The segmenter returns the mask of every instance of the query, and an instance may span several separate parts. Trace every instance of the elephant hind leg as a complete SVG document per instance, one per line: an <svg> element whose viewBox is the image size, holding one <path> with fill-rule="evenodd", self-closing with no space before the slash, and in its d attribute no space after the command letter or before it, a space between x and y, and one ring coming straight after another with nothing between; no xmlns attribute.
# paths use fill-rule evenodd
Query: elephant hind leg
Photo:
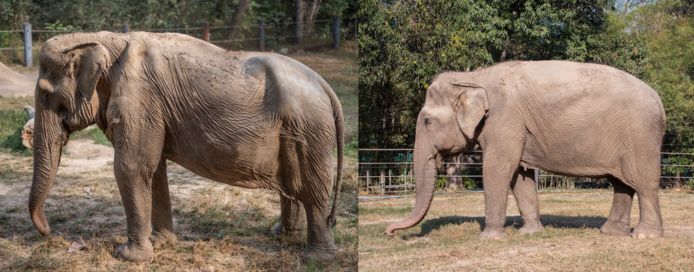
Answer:
<svg viewBox="0 0 694 272"><path fill-rule="evenodd" d="M624 164L623 171L625 175L625 184L629 184L635 191L638 197L639 207L639 222L634 230L632 231L631 236L638 239L661 237L663 234L662 220L660 211L658 193L660 177L660 154L654 151L651 155L644 153L629 160Z"/></svg>
<svg viewBox="0 0 694 272"><path fill-rule="evenodd" d="M632 233L632 237L640 239L662 237L663 233L662 221L659 204L658 193L658 185L656 182L655 186L645 186L637 187L636 192L638 196L640 217L639 222Z"/></svg>
<svg viewBox="0 0 694 272"><path fill-rule="evenodd" d="M628 236L630 233L630 216L633 197L635 190L627 185L623 182L615 177L611 177L610 180L614 191L613 202L611 210L607 220L600 229L601 233L608 235L621 236Z"/></svg>
<svg viewBox="0 0 694 272"><path fill-rule="evenodd" d="M324 261L328 261L333 259L338 251L334 241L333 235L327 219L331 210L327 208L327 205L305 204L305 208L308 222L308 242L307 247L302 257L307 260Z"/></svg>
<svg viewBox="0 0 694 272"><path fill-rule="evenodd" d="M534 179L536 170L532 169L524 169L523 167L519 167L516 179L511 182L511 187L519 209L524 222L523 226L518 232L522 234L530 234L538 232L544 229L540 221L539 212L539 203L537 195L536 182Z"/></svg>
<svg viewBox="0 0 694 272"><path fill-rule="evenodd" d="M295 236L303 234L306 228L306 217L304 208L300 201L290 199L280 194L281 215L279 221L272 227L272 234L278 237L285 236L283 235Z"/></svg>
<svg viewBox="0 0 694 272"><path fill-rule="evenodd" d="M177 240L175 232L174 234L172 213L166 167L166 159L162 157L152 179L152 213L151 217L152 227L152 234L150 237L155 247L162 245L171 245L176 244Z"/></svg>
<svg viewBox="0 0 694 272"><path fill-rule="evenodd" d="M279 181L286 191L296 196L302 187L302 177L299 157L300 143L288 137L280 141L280 172ZM280 237L284 235L294 235L303 233L306 227L306 216L301 202L297 199L292 199L280 193L280 198L281 212L279 220L273 227L271 231L273 235Z"/></svg>

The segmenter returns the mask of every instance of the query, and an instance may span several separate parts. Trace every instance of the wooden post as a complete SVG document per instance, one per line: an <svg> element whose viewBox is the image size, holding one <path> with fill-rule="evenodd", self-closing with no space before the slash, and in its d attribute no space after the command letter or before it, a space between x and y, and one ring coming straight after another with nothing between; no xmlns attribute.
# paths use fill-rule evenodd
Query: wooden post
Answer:
<svg viewBox="0 0 694 272"><path fill-rule="evenodd" d="M332 46L334 50L335 49L339 48L340 42L340 21L338 17L334 17L333 19L332 30L333 42Z"/></svg>
<svg viewBox="0 0 694 272"><path fill-rule="evenodd" d="M382 170L381 169L379 184L380 182L380 195L383 196L384 196L385 192L385 172Z"/></svg>
<svg viewBox="0 0 694 272"><path fill-rule="evenodd" d="M128 33L130 31L129 24L126 22L123 26L123 33Z"/></svg>
<svg viewBox="0 0 694 272"><path fill-rule="evenodd" d="M33 62L32 51L32 37L31 24L28 22L24 22L23 27L24 49L24 59L25 67L32 67Z"/></svg>
<svg viewBox="0 0 694 272"><path fill-rule="evenodd" d="M210 29L209 24L208 22L204 22L202 28L202 39L205 41L209 42L210 40Z"/></svg>
<svg viewBox="0 0 694 272"><path fill-rule="evenodd" d="M366 173L366 190L367 194L370 194L370 172L367 168Z"/></svg>
<svg viewBox="0 0 694 272"><path fill-rule="evenodd" d="M266 43L265 21L265 20L261 18L259 21L259 50L261 51L265 51Z"/></svg>
<svg viewBox="0 0 694 272"><path fill-rule="evenodd" d="M393 189L392 184L392 177L393 177L392 173L392 169L389 169L388 172L388 187L392 189L391 190Z"/></svg>

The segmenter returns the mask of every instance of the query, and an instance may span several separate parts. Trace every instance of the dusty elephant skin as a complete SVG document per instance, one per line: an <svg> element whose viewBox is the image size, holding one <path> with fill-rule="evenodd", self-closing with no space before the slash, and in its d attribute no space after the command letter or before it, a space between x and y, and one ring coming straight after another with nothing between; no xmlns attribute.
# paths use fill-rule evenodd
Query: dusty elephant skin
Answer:
<svg viewBox="0 0 694 272"><path fill-rule="evenodd" d="M396 230L412 227L422 220L430 206L435 186L436 159L459 153L478 143L483 150L483 180L485 204L485 225L480 237L497 239L505 236L503 228L506 217L507 194L511 188L525 224L518 232L526 234L542 231L533 170L541 169L565 175L589 177L608 177L614 188L613 205L607 221L601 228L602 233L610 235L631 235L636 238L659 237L663 235L662 223L657 192L660 173L660 147L664 133L665 115L660 98L654 90L638 79L624 72L607 66L559 61L539 61L535 62L508 62L471 72L450 72L439 74L427 91L425 103L418 117L415 140L414 167L416 182L416 204L410 216L389 226L385 233L392 236ZM630 231L630 213L634 193L638 194L640 215L639 222L634 230Z"/></svg>
<svg viewBox="0 0 694 272"><path fill-rule="evenodd" d="M331 87L316 73L297 61L272 53L229 52L203 41L179 34L159 34L136 32L125 34L98 32L56 36L45 43L41 50L39 77L35 94L34 171L29 203L30 217L41 234L46 235L51 232L44 212L44 204L56 174L62 147L67 141L69 134L95 123L103 130L114 146L114 172L126 213L128 242L118 249L118 255L130 260L149 260L153 255L153 243L175 243L165 161L171 160L199 175L220 182L246 188L267 188L281 193L281 224L274 229L279 233L307 229L308 242L304 258L318 260L331 260L337 251L331 229L335 222L335 207L340 183L343 157L343 117L341 105ZM332 188L333 149L337 145L337 179ZM330 207L330 193L334 196Z"/></svg>

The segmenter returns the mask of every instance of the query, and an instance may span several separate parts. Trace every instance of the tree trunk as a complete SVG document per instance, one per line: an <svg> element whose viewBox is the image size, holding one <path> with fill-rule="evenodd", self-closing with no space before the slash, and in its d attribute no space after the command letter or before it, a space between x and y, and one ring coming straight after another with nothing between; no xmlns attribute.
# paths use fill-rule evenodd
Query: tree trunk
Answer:
<svg viewBox="0 0 694 272"><path fill-rule="evenodd" d="M321 0L312 0L310 5L308 8L307 13L305 16L305 29L307 34L312 34L315 26L315 20L317 16L318 12L320 8Z"/></svg>
<svg viewBox="0 0 694 272"><path fill-rule="evenodd" d="M297 44L303 43L304 27L305 12L304 7L304 0L295 0L295 7L296 11L295 22L295 38L294 42Z"/></svg>
<svg viewBox="0 0 694 272"><path fill-rule="evenodd" d="M228 39L233 40L238 32L238 30L241 24L243 17L248 9L250 5L250 0L240 0L234 11L230 23L230 28L228 34Z"/></svg>

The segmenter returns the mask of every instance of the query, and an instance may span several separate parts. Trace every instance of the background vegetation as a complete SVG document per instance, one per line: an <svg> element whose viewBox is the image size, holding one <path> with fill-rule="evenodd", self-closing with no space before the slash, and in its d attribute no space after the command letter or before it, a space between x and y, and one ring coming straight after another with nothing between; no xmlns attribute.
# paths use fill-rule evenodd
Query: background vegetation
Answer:
<svg viewBox="0 0 694 272"><path fill-rule="evenodd" d="M667 132L663 151L694 153L694 85L692 81L694 68L694 2L683 0L639 1L627 0L614 1L606 0L529 0L525 1L479 0L458 0L444 1L422 0L363 0L358 13L363 22L359 26L360 98L360 148L410 148L414 140L416 117L422 105L426 88L436 74L446 70L468 71L506 60L533 60L558 59L607 64L624 70L642 79L659 92L666 109L667 119ZM668 163L683 165L694 163L689 159L680 157ZM665 169L674 174L683 169Z"/></svg>

